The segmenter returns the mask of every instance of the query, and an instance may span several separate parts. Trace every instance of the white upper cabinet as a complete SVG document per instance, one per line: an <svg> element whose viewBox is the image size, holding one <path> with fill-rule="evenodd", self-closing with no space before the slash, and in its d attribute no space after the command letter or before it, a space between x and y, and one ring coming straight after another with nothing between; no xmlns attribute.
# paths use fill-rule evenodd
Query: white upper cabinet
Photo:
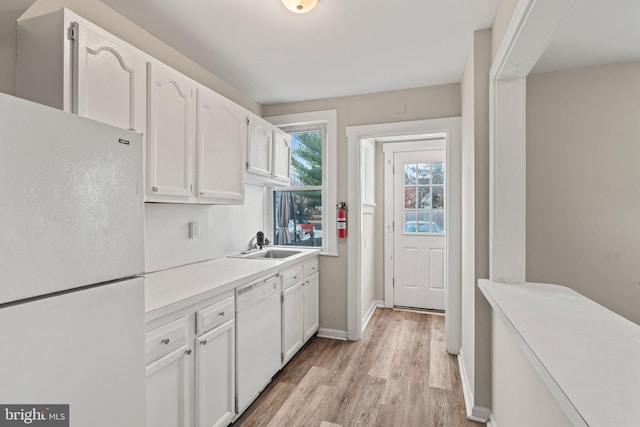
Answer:
<svg viewBox="0 0 640 427"><path fill-rule="evenodd" d="M248 135L247 171L254 174L269 177L272 175L272 154L274 126L254 114L249 117Z"/></svg>
<svg viewBox="0 0 640 427"><path fill-rule="evenodd" d="M288 185L290 181L291 136L263 119L255 115L249 115L248 135L247 172L253 175L247 175L254 178L249 180L260 183L267 182L276 183L280 185Z"/></svg>
<svg viewBox="0 0 640 427"><path fill-rule="evenodd" d="M273 175L274 179L287 183L291 182L290 181L291 147L291 136L282 130L275 128L274 133L273 165Z"/></svg>
<svg viewBox="0 0 640 427"><path fill-rule="evenodd" d="M185 201L192 196L193 189L193 160L194 154L196 113L195 104L195 83L176 71L160 63L150 61L147 65L148 99L147 154L147 201Z"/></svg>
<svg viewBox="0 0 640 427"><path fill-rule="evenodd" d="M246 111L226 98L208 89L200 87L197 91L197 169L196 190L198 199L223 204L242 204L244 200L244 150L247 133L247 115Z"/></svg>
<svg viewBox="0 0 640 427"><path fill-rule="evenodd" d="M118 42L113 38L92 28L88 25L73 22L72 30L75 38L74 49L74 84L76 97L73 110L79 115L115 126L144 133L145 83L144 61L138 52Z"/></svg>
<svg viewBox="0 0 640 427"><path fill-rule="evenodd" d="M17 22L16 94L21 97L119 127L143 133L145 125L145 62L143 53L114 36L76 15L66 8L52 13Z"/></svg>

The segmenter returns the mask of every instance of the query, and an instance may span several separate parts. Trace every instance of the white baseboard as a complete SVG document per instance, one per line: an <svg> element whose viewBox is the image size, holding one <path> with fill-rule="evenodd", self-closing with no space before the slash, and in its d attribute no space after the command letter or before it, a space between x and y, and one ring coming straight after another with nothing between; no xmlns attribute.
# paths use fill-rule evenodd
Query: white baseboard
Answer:
<svg viewBox="0 0 640 427"><path fill-rule="evenodd" d="M374 300L369 308L363 317L362 322L362 326L361 333L365 333L364 332L374 312L377 307L384 307L384 302L380 300Z"/></svg>
<svg viewBox="0 0 640 427"><path fill-rule="evenodd" d="M490 414L489 420L487 422L487 427L497 427L497 424L493 415L494 414Z"/></svg>
<svg viewBox="0 0 640 427"><path fill-rule="evenodd" d="M338 340L342 340L346 341L347 339L347 331L339 330L324 328L320 328L318 331L317 336L319 337L333 339Z"/></svg>
<svg viewBox="0 0 640 427"><path fill-rule="evenodd" d="M462 385L466 414L468 419L474 421L486 423L490 419L491 411L487 408L474 405L474 396L467 373L462 350L461 350L457 357Z"/></svg>

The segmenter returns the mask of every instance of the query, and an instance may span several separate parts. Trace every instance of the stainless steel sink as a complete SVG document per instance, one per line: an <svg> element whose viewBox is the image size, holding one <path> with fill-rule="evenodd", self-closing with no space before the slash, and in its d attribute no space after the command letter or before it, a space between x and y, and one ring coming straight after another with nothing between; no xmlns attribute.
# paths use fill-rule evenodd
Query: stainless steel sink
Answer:
<svg viewBox="0 0 640 427"><path fill-rule="evenodd" d="M280 259L287 258L294 255L301 253L301 251L282 249L262 249L264 250L255 251L243 254L231 255L230 257L240 258L255 259Z"/></svg>

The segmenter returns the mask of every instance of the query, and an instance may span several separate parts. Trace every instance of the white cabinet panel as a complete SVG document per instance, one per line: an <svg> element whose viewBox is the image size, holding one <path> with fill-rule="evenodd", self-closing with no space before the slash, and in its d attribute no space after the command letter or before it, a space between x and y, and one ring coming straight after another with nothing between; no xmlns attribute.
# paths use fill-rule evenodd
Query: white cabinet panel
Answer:
<svg viewBox="0 0 640 427"><path fill-rule="evenodd" d="M235 321L231 320L217 328L196 338L196 382L197 396L196 401L197 427L218 427L228 425L235 414Z"/></svg>
<svg viewBox="0 0 640 427"><path fill-rule="evenodd" d="M75 33L74 54L74 92L76 96L73 110L79 115L119 127L144 132L145 82L145 70L142 55L137 51L119 43L115 39L94 30L88 25L73 23Z"/></svg>
<svg viewBox="0 0 640 427"><path fill-rule="evenodd" d="M243 204L244 196L244 149L246 141L247 123L247 116L245 110L222 96L210 90L203 88L198 88L197 143L197 198L202 199L207 199L211 202L235 204Z"/></svg>
<svg viewBox="0 0 640 427"><path fill-rule="evenodd" d="M189 346L185 345L173 352L147 365L147 379L146 383L147 395L147 427L185 427L190 426L192 375L192 351Z"/></svg>
<svg viewBox="0 0 640 427"><path fill-rule="evenodd" d="M305 343L319 328L319 274L316 273L305 279L303 289L303 306L304 318L303 322L304 338Z"/></svg>
<svg viewBox="0 0 640 427"><path fill-rule="evenodd" d="M284 358L283 363L285 363L303 346L303 290L302 281L283 291L282 316L282 326L283 330L282 351Z"/></svg>
<svg viewBox="0 0 640 427"><path fill-rule="evenodd" d="M290 178L291 148L291 136L285 132L275 128L274 135L273 166L273 177L278 180L285 182L289 182Z"/></svg>
<svg viewBox="0 0 640 427"><path fill-rule="evenodd" d="M261 176L271 177L272 173L272 159L273 131L274 127L266 121L254 115L249 118L248 134L247 171Z"/></svg>
<svg viewBox="0 0 640 427"><path fill-rule="evenodd" d="M147 192L149 201L170 201L190 198L193 187L193 166L195 130L195 83L191 80L161 63L149 62L147 66L148 100L147 153Z"/></svg>

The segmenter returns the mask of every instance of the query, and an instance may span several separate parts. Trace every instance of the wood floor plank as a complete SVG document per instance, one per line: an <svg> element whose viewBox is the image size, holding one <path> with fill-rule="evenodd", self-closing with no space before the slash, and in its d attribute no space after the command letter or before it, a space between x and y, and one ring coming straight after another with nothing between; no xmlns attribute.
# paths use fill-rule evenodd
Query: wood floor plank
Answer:
<svg viewBox="0 0 640 427"><path fill-rule="evenodd" d="M361 340L357 342L349 342L316 338L309 343L294 357L234 426L309 427L350 427L354 426L407 427L467 427L480 425L466 419L457 358L447 353L444 330L445 317L439 315L399 311L383 308L377 308Z"/></svg>

